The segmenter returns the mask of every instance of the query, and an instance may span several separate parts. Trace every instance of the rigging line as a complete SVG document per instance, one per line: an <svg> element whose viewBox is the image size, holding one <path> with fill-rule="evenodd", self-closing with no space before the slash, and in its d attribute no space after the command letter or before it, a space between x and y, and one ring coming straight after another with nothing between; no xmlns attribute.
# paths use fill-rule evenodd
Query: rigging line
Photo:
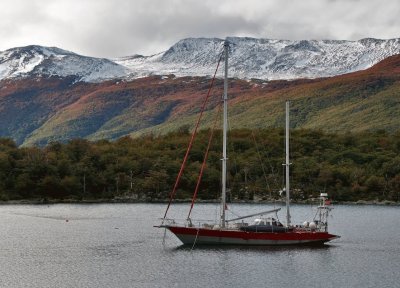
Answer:
<svg viewBox="0 0 400 288"><path fill-rule="evenodd" d="M276 170L274 166L272 164L271 158L269 154L270 153L266 153L267 161L268 161L271 172L273 174L273 178L272 178L274 182L275 186L278 190L282 187L278 182L279 182L279 175Z"/></svg>
<svg viewBox="0 0 400 288"><path fill-rule="evenodd" d="M229 157L230 161L227 164L229 169L226 170L228 171L233 171L230 169L234 169L235 175L239 173L238 168L238 153L236 153L234 145L234 140L229 142L229 147L230 151L232 151L230 158ZM227 177L227 187L231 187L229 189L230 200L233 196L233 192L232 192L235 187L236 181L232 178L234 177ZM232 129L231 120L228 116L227 127L228 133L232 133ZM233 134L229 134L229 137L232 137L233 140L234 138ZM228 208L227 210L233 211ZM231 199L230 202L232 201Z"/></svg>
<svg viewBox="0 0 400 288"><path fill-rule="evenodd" d="M176 193L177 188L184 170L188 158L189 152L190 152L195 138L197 133L198 128L204 112L205 110L206 105L210 96L212 87L213 87L216 77L217 72L222 58L223 53L221 52L216 69L214 73L214 77L213 77L206 97L202 105L201 110L194 129L190 140L179 172L174 185L173 189L170 194L169 201L163 218L165 219L173 199Z"/></svg>
<svg viewBox="0 0 400 288"><path fill-rule="evenodd" d="M191 248L191 252L193 250L197 241L200 229L200 228L197 229L197 233L195 239L195 240L192 247Z"/></svg>
<svg viewBox="0 0 400 288"><path fill-rule="evenodd" d="M235 175L238 174L237 155L237 154L234 147L234 141L230 141L229 144L230 148L232 152L230 157L231 161L230 160L227 164L229 168L228 171L231 171L232 167L235 169ZM235 181L230 179L232 177L227 177L228 187L230 187L230 191L234 190L233 189L235 184ZM231 133L232 129L231 126L232 128L231 122L229 117L228 119L228 133ZM231 138L234 139L232 134L229 134L229 137L233 137ZM232 197L232 192L230 194L231 199Z"/></svg>
<svg viewBox="0 0 400 288"><path fill-rule="evenodd" d="M208 144L206 151L200 171L196 185L196 187L193 195L190 209L187 218L190 219L190 217L194 204L196 200L201 181L204 171L208 157L209 151L211 147L211 143L213 138L217 122L221 109L222 105L221 106L222 102L218 105L218 110L216 114L210 135L209 137Z"/></svg>
<svg viewBox="0 0 400 288"><path fill-rule="evenodd" d="M270 198L272 197L271 192L271 190L268 181L267 176L266 174L264 165L262 161L261 156L256 139L254 133L254 131L252 131L252 135L255 145L259 160L261 164L261 166L265 180L267 187L267 188L270 192Z"/></svg>
<svg viewBox="0 0 400 288"><path fill-rule="evenodd" d="M233 215L237 217L241 217L242 216L238 214L233 211L233 210L228 207L227 211L228 211L233 214Z"/></svg>

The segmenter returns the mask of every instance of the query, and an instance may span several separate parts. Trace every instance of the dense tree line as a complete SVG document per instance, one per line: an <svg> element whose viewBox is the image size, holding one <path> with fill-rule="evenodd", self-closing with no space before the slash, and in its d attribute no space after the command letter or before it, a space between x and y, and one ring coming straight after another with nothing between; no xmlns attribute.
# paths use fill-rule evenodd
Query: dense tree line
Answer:
<svg viewBox="0 0 400 288"><path fill-rule="evenodd" d="M125 137L113 142L105 140L93 142L81 139L72 140L64 144L56 142L43 147L18 147L11 139L0 139L0 200L37 199L72 199L76 200L91 199L131 198L149 201L167 199L176 179L190 136L188 130L184 127L177 132L158 137L146 136L135 139ZM291 135L291 183L293 198L300 200L315 197L322 191L328 192L332 199L339 201L378 200L400 201L400 133L390 134L384 131L338 134L330 134L313 130L292 130ZM280 129L254 130L234 130L229 133L229 198L234 199L276 199L280 197L279 192L283 187L284 131ZM190 198L194 190L207 145L209 130L199 132L193 147L176 195L180 199ZM198 198L203 199L215 199L219 197L220 191L221 133L217 130L209 155Z"/></svg>

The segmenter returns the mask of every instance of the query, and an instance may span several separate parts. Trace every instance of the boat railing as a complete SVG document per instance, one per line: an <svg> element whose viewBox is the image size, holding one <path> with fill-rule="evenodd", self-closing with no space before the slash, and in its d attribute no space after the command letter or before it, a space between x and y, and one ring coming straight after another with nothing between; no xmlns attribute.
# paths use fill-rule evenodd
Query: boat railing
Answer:
<svg viewBox="0 0 400 288"><path fill-rule="evenodd" d="M326 230L324 225L317 225L317 226L312 228L310 227L306 227L302 225L294 225L295 231L302 232L325 232Z"/></svg>
<svg viewBox="0 0 400 288"><path fill-rule="evenodd" d="M206 220L200 219L192 220L194 219L189 219L169 218L161 218L163 225L169 226L192 227L196 227L200 228L203 227L205 228L210 227L210 228L215 226L216 224L215 220L211 220L207 219Z"/></svg>

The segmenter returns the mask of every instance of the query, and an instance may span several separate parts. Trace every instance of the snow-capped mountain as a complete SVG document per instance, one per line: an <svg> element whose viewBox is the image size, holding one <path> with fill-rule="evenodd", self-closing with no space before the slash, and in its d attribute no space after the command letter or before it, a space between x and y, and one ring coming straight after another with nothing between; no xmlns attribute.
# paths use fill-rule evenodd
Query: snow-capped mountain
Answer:
<svg viewBox="0 0 400 288"><path fill-rule="evenodd" d="M61 77L72 76L76 77L76 81L94 82L98 82L109 79L124 77L131 72L129 69L113 62L107 59L102 59L82 56L71 52L54 47L45 47L32 45L32 46L21 47L9 49L0 53L0 80L6 78L21 78L29 76L59 76Z"/></svg>
<svg viewBox="0 0 400 288"><path fill-rule="evenodd" d="M30 46L9 49L0 53L0 80L7 78L18 78L32 76L74 76L78 81L93 82L99 82L110 79L121 78L132 79L156 74L160 75L173 74L177 76L204 76L213 75L225 40L214 38L188 38L180 41L166 51L150 56L135 55L113 59L102 59L83 56L54 47ZM229 76L245 79L253 78L266 79L287 79L329 77L365 69L392 55L400 54L400 38L395 39L383 40L368 38L357 41L325 40L306 40L296 41L231 37L226 39L230 43ZM217 76L222 76L222 68Z"/></svg>
<svg viewBox="0 0 400 288"><path fill-rule="evenodd" d="M392 55L400 53L400 39L383 40L368 38L356 41L322 40L306 40L296 41L246 38L232 37L226 39L230 44L229 73L231 77L245 78L278 79L313 78L338 75L365 69ZM180 41L164 52L148 57L138 55L114 59L115 62L130 68L135 76L145 76L151 74L174 74L178 76L198 76L213 75L219 55L222 51L224 40L213 38L191 38Z"/></svg>

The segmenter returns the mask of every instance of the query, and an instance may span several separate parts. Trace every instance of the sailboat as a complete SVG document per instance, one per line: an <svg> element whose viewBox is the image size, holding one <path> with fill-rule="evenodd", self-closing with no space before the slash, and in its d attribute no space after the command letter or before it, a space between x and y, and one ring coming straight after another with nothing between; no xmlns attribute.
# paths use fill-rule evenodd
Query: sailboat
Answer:
<svg viewBox="0 0 400 288"><path fill-rule="evenodd" d="M281 208L278 208L231 219L226 219L227 163L227 119L228 57L229 45L225 41L224 48L225 71L224 80L223 109L223 138L222 167L221 171L222 185L220 219L219 223L212 224L206 223L193 224L193 221L188 217L184 223L178 223L175 219L171 219L166 217L169 205L160 225L154 227L165 228L172 232L183 244L192 245L202 245L206 244L215 245L256 245L260 246L273 245L293 245L322 244L341 237L328 233L328 217L332 207L327 205L328 197L327 193L321 193L319 198L320 202L316 215L312 221L306 221L300 225L292 225L290 212L289 159L289 101L286 102L286 138L285 142L286 150L286 160L284 165L286 168L285 178L286 206L286 223L284 224L278 220L277 213ZM244 222L244 219L257 217L253 223Z"/></svg>

